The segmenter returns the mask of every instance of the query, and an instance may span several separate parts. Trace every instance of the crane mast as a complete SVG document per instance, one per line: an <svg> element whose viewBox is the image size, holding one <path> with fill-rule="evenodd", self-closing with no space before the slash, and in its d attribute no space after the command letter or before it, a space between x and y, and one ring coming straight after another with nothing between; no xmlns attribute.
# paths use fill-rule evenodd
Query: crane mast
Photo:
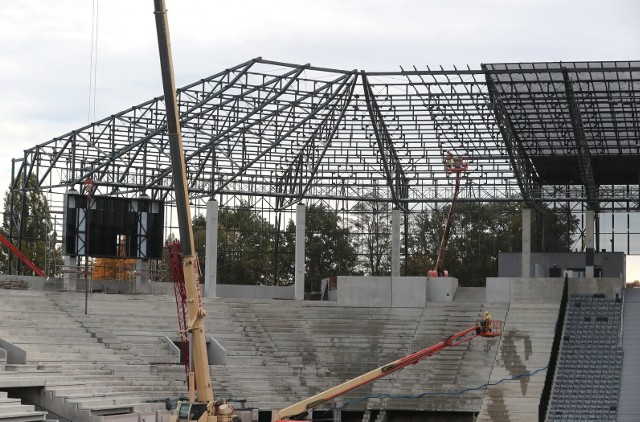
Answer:
<svg viewBox="0 0 640 422"><path fill-rule="evenodd" d="M187 329L191 334L191 348L193 352L193 371L188 375L189 395L189 403L179 403L176 421L226 422L234 419L231 405L214 403L212 381L210 376L203 319L206 315L206 310L201 306L198 290L199 281L190 212L184 153L179 117L166 8L164 0L154 0L157 35L166 112L166 119L179 228L187 308ZM197 391L197 402L195 397Z"/></svg>

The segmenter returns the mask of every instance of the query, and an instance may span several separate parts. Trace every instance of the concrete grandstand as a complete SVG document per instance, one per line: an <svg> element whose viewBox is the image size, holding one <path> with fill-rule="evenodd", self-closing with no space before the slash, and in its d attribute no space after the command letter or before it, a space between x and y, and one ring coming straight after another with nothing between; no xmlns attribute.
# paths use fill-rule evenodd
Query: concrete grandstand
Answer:
<svg viewBox="0 0 640 422"><path fill-rule="evenodd" d="M478 338L333 400L310 413L312 419L373 422L418 421L492 421L635 420L640 413L636 399L640 370L632 352L638 347L638 291L625 288L624 251L631 253L639 236L631 227L638 208L637 171L640 155L637 139L638 62L590 62L487 64L478 69L383 72L348 71L282 63L256 58L179 90L190 189L195 210L206 208L206 266L202 288L215 397L231 401L244 421L269 421L273 412L474 325L486 309L505 324L501 338ZM48 192L63 238L64 265L48 280L3 274L0 308L0 421L50 420L88 422L168 421L171 406L187 393L179 352L178 315L171 284L150 280L147 222L151 214L138 205L153 198L156 209L165 203L169 220L174 195L166 149L166 125L160 97L29 149L14 163L8 237L17 244L27 239L23 227L29 211L18 206L30 191ZM452 188L441 159L449 149L473 163L460 198L464 202L516 202L524 204L521 253L504 253L497 276L486 279L486 287L462 287L456 278L401 277L401 227L404 223L406 254L409 214L448 205ZM336 274L319 296L305 285L305 207L317 201L348 213L367 200L389 207L388 274L374 277ZM244 205L268 212L280 231L288 217L295 216L294 267L286 284L276 277L250 285L227 285L217 281L219 208ZM136 260L134 281L101 281L92 286L102 291L86 295L91 247L89 221L96 196L131 199L123 208L135 218L127 256ZM532 251L532 211L579 215L581 233L570 233L566 256L544 250ZM619 212L628 217L622 237L612 215ZM169 221L160 231L164 238L176 231ZM606 227L600 213L612 213L610 229ZM324 300L307 300L312 292Z"/></svg>
<svg viewBox="0 0 640 422"><path fill-rule="evenodd" d="M203 305L208 309L207 334L225 350L210 366L216 397L229 400L238 408L251 409L249 420L268 420L270 413L430 344L473 324L484 309L490 309L495 319L505 321L503 337L490 339L478 338L465 345L446 350L418 364L356 390L313 412L316 419L396 421L404 420L497 421L537 421L545 387L551 390L546 420L572 420L592 413L592 420L616 420L619 399L621 409L628 405L619 395L623 370L623 300L614 293L622 287L621 279L600 279L588 284L584 279L569 279L567 295L563 303L563 278L527 279L489 278L487 288L456 288L452 300L427 301L423 306L341 306L335 301L289 301L260 299L206 298ZM14 399L2 400L1 420L44 420L44 408L52 419L78 421L168 420L167 402L185 396L184 371L177 354L164 339L178 340L176 307L172 297L164 295L92 294L88 315L84 314L84 294L70 291L4 290L0 300L3 322L0 333L4 355L0 377L0 389ZM558 352L553 350L554 338L561 342ZM557 326L566 310L565 327ZM491 295L495 288L510 294ZM635 289L625 293L635 299Z"/></svg>

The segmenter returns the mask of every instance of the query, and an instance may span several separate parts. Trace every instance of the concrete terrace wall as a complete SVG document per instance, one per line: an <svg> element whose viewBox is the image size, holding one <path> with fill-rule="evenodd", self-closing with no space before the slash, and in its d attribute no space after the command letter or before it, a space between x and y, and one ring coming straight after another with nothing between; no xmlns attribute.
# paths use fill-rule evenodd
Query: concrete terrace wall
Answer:
<svg viewBox="0 0 640 422"><path fill-rule="evenodd" d="M586 257L585 253L571 252L564 252L560 253L531 253L531 261L530 274L539 277L549 277L549 268L556 265L564 271L569 268L585 268ZM602 277L624 277L626 273L626 257L624 253L620 252L596 252L594 255L594 265L602 268ZM498 275L501 277L520 277L522 273L522 254L519 252L505 252L498 255Z"/></svg>
<svg viewBox="0 0 640 422"><path fill-rule="evenodd" d="M145 283L142 288L136 289L135 282L118 280L90 280L90 292L95 293L128 294L145 294L174 295L174 283L164 282L153 282ZM231 298L262 299L281 299L292 300L294 296L294 286L261 286L217 284L217 291L218 297ZM55 291L63 290L63 280L59 278L45 278L32 276L10 275L0 274L0 285L8 289L24 290ZM85 291L85 282L82 278L73 280L75 291ZM202 283L200 289L205 289Z"/></svg>
<svg viewBox="0 0 640 422"><path fill-rule="evenodd" d="M486 298L487 302L500 303L507 303L524 301L527 302L540 302L542 303L558 301L562 294L563 282L563 278L526 278L504 277L489 277L486 281Z"/></svg>
<svg viewBox="0 0 640 422"><path fill-rule="evenodd" d="M338 305L348 307L423 307L429 302L441 302L448 303L452 301L458 287L458 279L449 277L434 278L424 277L401 277L379 276L337 276L337 299Z"/></svg>
<svg viewBox="0 0 640 422"><path fill-rule="evenodd" d="M267 299L281 299L294 300L294 286L262 286L238 285L218 284L216 293L218 297L229 298Z"/></svg>
<svg viewBox="0 0 640 422"><path fill-rule="evenodd" d="M569 295L590 295L595 293L602 294L609 300L622 299L622 294L625 284L624 279L620 278L576 278L572 279L569 279Z"/></svg>

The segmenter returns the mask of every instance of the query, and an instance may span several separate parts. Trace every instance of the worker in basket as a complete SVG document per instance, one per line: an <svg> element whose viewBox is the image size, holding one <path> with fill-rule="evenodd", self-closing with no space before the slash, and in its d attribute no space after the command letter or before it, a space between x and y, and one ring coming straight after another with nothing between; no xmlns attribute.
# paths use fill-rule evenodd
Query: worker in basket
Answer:
<svg viewBox="0 0 640 422"><path fill-rule="evenodd" d="M453 155L451 151L447 151L446 161L446 165L449 169L453 168L454 160Z"/></svg>
<svg viewBox="0 0 640 422"><path fill-rule="evenodd" d="M492 318L488 310L486 310L483 318L481 321L481 325L483 332L491 332L492 330Z"/></svg>

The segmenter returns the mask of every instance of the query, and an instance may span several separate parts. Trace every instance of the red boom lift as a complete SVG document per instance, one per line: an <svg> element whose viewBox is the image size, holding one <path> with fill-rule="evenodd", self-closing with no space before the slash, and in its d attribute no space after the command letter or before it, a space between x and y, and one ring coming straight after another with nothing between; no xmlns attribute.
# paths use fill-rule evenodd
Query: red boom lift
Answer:
<svg viewBox="0 0 640 422"><path fill-rule="evenodd" d="M446 338L436 344L380 367L344 383L276 412L272 416L272 422L282 422L291 420L298 417L328 401L361 386L390 374L412 364L416 364L423 359L431 356L448 347L453 347L469 341L479 336L484 337L494 337L502 335L502 321L493 320L487 328L479 321L473 326Z"/></svg>
<svg viewBox="0 0 640 422"><path fill-rule="evenodd" d="M455 156L448 150L445 162L445 171L454 173L456 178L454 194L446 223L441 240L435 267L433 270L429 270L427 274L430 277L448 277L448 271L443 268L447 245L449 238L450 232L453 222L453 218L455 213L455 209L460 188L460 184L461 174L468 169L468 161L459 156Z"/></svg>

